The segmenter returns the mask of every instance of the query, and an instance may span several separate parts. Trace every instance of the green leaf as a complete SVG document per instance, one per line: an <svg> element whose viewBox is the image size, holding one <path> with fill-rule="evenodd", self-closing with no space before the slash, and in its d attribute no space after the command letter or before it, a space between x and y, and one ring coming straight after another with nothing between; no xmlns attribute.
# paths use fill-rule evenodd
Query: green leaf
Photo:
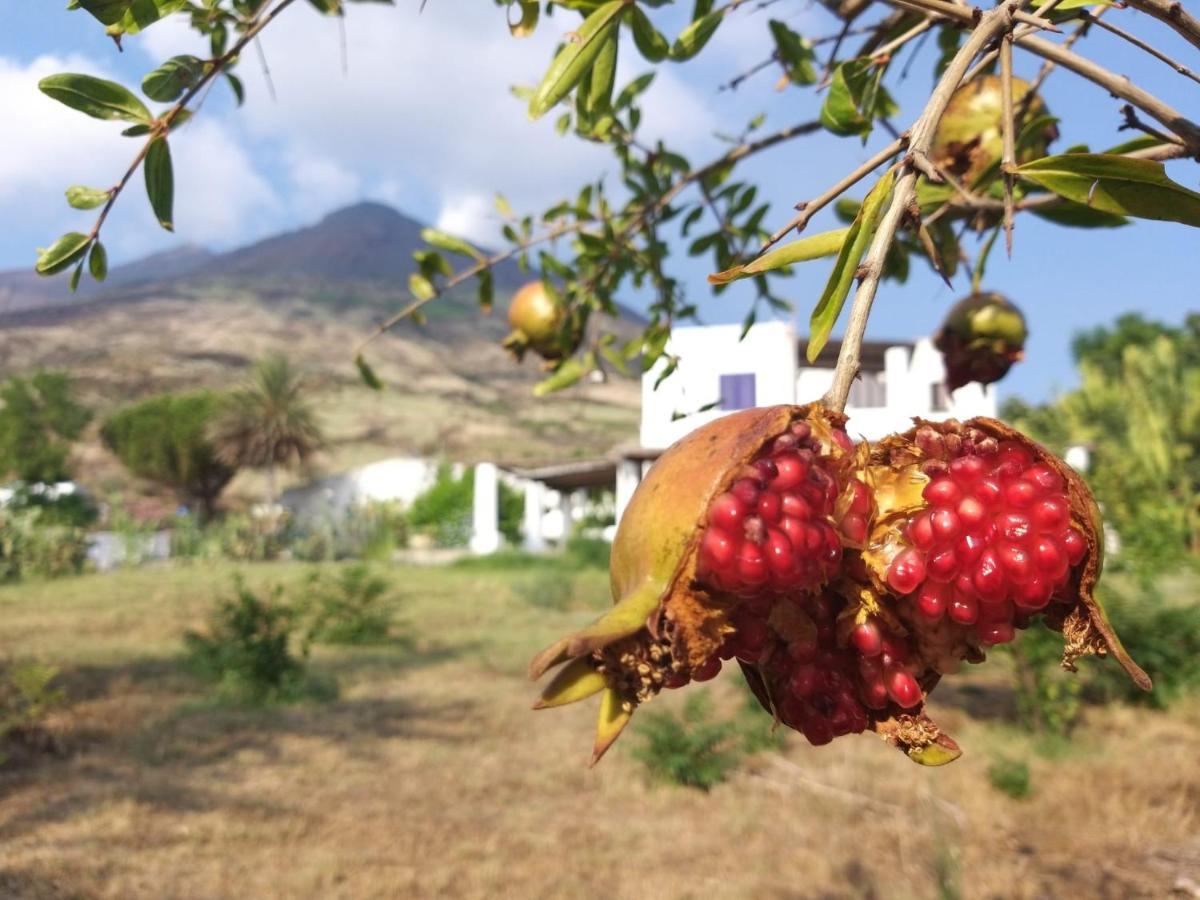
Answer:
<svg viewBox="0 0 1200 900"><path fill-rule="evenodd" d="M826 286L811 316L809 341L806 355L809 362L813 362L826 344L843 306L859 266L883 214L895 182L895 169L890 169L867 195L854 222L850 227Z"/></svg>
<svg viewBox="0 0 1200 900"><path fill-rule="evenodd" d="M81 261L75 268L70 277L68 286L71 293L75 293L81 280L84 265Z"/></svg>
<svg viewBox="0 0 1200 900"><path fill-rule="evenodd" d="M421 232L421 239L426 243L445 251L471 257L477 260L482 260L483 256L479 251L463 239L437 229L426 227Z"/></svg>
<svg viewBox="0 0 1200 900"><path fill-rule="evenodd" d="M142 91L151 99L159 102L168 103L175 101L183 92L194 85L203 76L205 64L199 58L189 55L179 55L171 58L143 78Z"/></svg>
<svg viewBox="0 0 1200 900"><path fill-rule="evenodd" d="M491 311L494 300L494 281L491 269L484 268L478 274L478 300L481 310L486 313Z"/></svg>
<svg viewBox="0 0 1200 900"><path fill-rule="evenodd" d="M1033 206L1028 210L1038 217L1065 226L1086 228L1119 227L1129 224L1130 220L1124 216L1104 211L1069 201L1064 200L1060 203L1045 207Z"/></svg>
<svg viewBox="0 0 1200 900"><path fill-rule="evenodd" d="M844 244L851 228L843 228L811 235L788 243L774 249L748 263L709 275L707 280L712 284L725 284L744 278L789 266L793 264L836 254Z"/></svg>
<svg viewBox="0 0 1200 900"><path fill-rule="evenodd" d="M534 33L539 19L540 11L540 3L536 0L519 0L518 5L521 15L517 21L508 20L510 34L515 37L528 37Z"/></svg>
<svg viewBox="0 0 1200 900"><path fill-rule="evenodd" d="M95 118L106 120L118 119L149 124L152 119L150 112L136 96L120 84L86 75L74 73L61 73L41 79L38 86L42 92L61 103Z"/></svg>
<svg viewBox="0 0 1200 900"><path fill-rule="evenodd" d="M627 5L623 0L612 0L599 7L587 17L573 37L560 49L535 92L529 107L529 116L534 119L543 115L569 93L592 67L611 32L615 31L621 14Z"/></svg>
<svg viewBox="0 0 1200 900"><path fill-rule="evenodd" d="M377 391L381 391L384 385L373 369L366 361L363 355L360 352L355 358L354 362L361 379L366 386L372 390Z"/></svg>
<svg viewBox="0 0 1200 900"><path fill-rule="evenodd" d="M894 114L897 106L881 83L885 68L870 59L852 59L835 67L828 93L820 111L820 120L826 129L840 136L868 135L872 129L874 119Z"/></svg>
<svg viewBox="0 0 1200 900"><path fill-rule="evenodd" d="M428 301L432 299L436 296L437 292L431 281L418 273L412 273L409 278L409 288L414 297L421 301Z"/></svg>
<svg viewBox="0 0 1200 900"><path fill-rule="evenodd" d="M618 52L618 29L610 29L609 35L604 41L591 71L588 89L587 106L592 115L612 109L612 97L615 81Z"/></svg>
<svg viewBox="0 0 1200 900"><path fill-rule="evenodd" d="M684 61L690 59L700 52L711 38L724 18L724 13L720 10L713 12L709 12L697 18L686 27L677 38L670 51L670 58L676 61Z"/></svg>
<svg viewBox="0 0 1200 900"><path fill-rule="evenodd" d="M494 204L497 211L502 217L508 219L512 218L514 214L511 206L505 197L501 193L496 193L494 197Z"/></svg>
<svg viewBox="0 0 1200 900"><path fill-rule="evenodd" d="M539 397L562 390L575 384L595 366L589 365L577 358L572 357L563 361L552 374L538 383L533 390L533 394ZM587 354L587 358L591 359L591 354Z"/></svg>
<svg viewBox="0 0 1200 900"><path fill-rule="evenodd" d="M776 47L776 56L786 67L789 80L796 85L811 85L817 82L817 72L814 64L815 56L811 44L781 21L772 19L769 25Z"/></svg>
<svg viewBox="0 0 1200 900"><path fill-rule="evenodd" d="M633 5L630 10L630 24L635 44L640 54L647 60L651 62L659 62L666 58L670 51L666 38L659 32L639 6Z"/></svg>
<svg viewBox="0 0 1200 900"><path fill-rule="evenodd" d="M161 227L168 231L173 231L173 169L167 140L163 137L158 137L151 142L144 163L144 171L147 195L152 209Z"/></svg>
<svg viewBox="0 0 1200 900"><path fill-rule="evenodd" d="M103 24L107 26L117 24L127 12L133 0L77 0L75 7L83 9Z"/></svg>
<svg viewBox="0 0 1200 900"><path fill-rule="evenodd" d="M630 105L635 99L649 87L655 76L655 72L647 72L626 84L619 93L613 107L618 110Z"/></svg>
<svg viewBox="0 0 1200 900"><path fill-rule="evenodd" d="M108 201L110 194L109 190L97 189L79 185L74 185L67 188L65 193L68 204L73 208L86 210L99 207Z"/></svg>
<svg viewBox="0 0 1200 900"><path fill-rule="evenodd" d="M1162 164L1154 161L1102 154L1070 154L1042 158L1017 167L1018 174L1066 199L1099 211L1148 219L1177 222L1200 228L1200 195L1168 178Z"/></svg>
<svg viewBox="0 0 1200 900"><path fill-rule="evenodd" d="M236 75L226 72L225 75L226 80L234 95L236 103L239 107L243 105L245 96L244 87L242 81Z"/></svg>
<svg viewBox="0 0 1200 900"><path fill-rule="evenodd" d="M118 24L109 30L118 34L136 34L165 17L184 8L187 4L187 0L132 0L127 11Z"/></svg>
<svg viewBox="0 0 1200 900"><path fill-rule="evenodd" d="M35 266L35 271L40 275L48 276L59 273L82 259L92 239L87 235L75 232L70 232L60 237L48 249L40 250Z"/></svg>
<svg viewBox="0 0 1200 900"><path fill-rule="evenodd" d="M88 259L88 266L91 276L98 282L103 281L107 275L108 267L106 250L100 241L96 240L93 244Z"/></svg>

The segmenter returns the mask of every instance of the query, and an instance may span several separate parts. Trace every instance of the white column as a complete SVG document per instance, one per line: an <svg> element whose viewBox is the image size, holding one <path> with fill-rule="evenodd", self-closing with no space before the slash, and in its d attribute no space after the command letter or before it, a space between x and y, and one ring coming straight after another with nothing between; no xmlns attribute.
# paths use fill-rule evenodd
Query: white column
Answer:
<svg viewBox="0 0 1200 900"><path fill-rule="evenodd" d="M560 543L561 546L565 546L566 542L571 535L573 528L573 512L574 506L572 498L572 492L562 489L559 493L559 509L562 520L562 533Z"/></svg>
<svg viewBox="0 0 1200 900"><path fill-rule="evenodd" d="M523 529L523 545L526 550L536 552L544 550L546 545L543 536L543 497L544 487L541 482L534 480L529 480L525 486Z"/></svg>
<svg viewBox="0 0 1200 900"><path fill-rule="evenodd" d="M616 469L615 498L614 503L615 520L618 525L641 479L641 468L636 460L623 458L618 461Z"/></svg>
<svg viewBox="0 0 1200 900"><path fill-rule="evenodd" d="M470 550L478 554L492 554L500 547L501 537L498 526L498 486L497 467L491 463L485 462L475 465L474 472L473 522Z"/></svg>

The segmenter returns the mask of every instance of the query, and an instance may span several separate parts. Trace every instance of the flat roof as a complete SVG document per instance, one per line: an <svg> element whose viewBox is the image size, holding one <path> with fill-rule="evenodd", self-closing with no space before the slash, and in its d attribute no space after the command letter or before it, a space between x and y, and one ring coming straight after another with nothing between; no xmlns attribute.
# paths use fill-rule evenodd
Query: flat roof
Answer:
<svg viewBox="0 0 1200 900"><path fill-rule="evenodd" d="M862 371L879 372L884 371L884 357L887 350L893 347L903 347L911 352L915 346L914 341L892 340L882 340L880 341L863 341L861 349L860 358ZM842 341L832 339L828 341L814 362L809 364L806 357L807 336L798 337L797 348L799 363L802 368L834 368L842 345Z"/></svg>

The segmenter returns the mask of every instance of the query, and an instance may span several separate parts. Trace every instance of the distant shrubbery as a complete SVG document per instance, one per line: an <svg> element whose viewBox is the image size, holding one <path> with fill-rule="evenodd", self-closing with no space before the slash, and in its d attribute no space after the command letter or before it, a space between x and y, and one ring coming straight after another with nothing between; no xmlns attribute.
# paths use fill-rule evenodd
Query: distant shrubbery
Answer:
<svg viewBox="0 0 1200 900"><path fill-rule="evenodd" d="M50 710L63 702L65 695L62 689L52 684L59 671L55 667L34 662L15 663L3 662L0 666L0 764L6 761L5 744L41 745L46 743L46 735L41 724Z"/></svg>
<svg viewBox="0 0 1200 900"><path fill-rule="evenodd" d="M434 483L413 501L407 512L408 522L413 532L427 534L438 547L465 547L470 539L474 489L474 474L469 468L456 477L450 464L442 463L438 468ZM523 499L521 494L502 481L498 485L498 528L508 541L515 544L520 541L520 529L523 512Z"/></svg>
<svg viewBox="0 0 1200 900"><path fill-rule="evenodd" d="M83 571L87 561L88 540L84 529L64 524L45 524L42 509L0 510L0 582L18 580L22 578L52 578L78 574Z"/></svg>
<svg viewBox="0 0 1200 900"><path fill-rule="evenodd" d="M309 632L313 640L334 644L368 644L385 642L392 638L393 612L388 602L393 589L389 579L375 572L365 564L339 567L333 574L319 572L310 581L308 605L312 611Z"/></svg>

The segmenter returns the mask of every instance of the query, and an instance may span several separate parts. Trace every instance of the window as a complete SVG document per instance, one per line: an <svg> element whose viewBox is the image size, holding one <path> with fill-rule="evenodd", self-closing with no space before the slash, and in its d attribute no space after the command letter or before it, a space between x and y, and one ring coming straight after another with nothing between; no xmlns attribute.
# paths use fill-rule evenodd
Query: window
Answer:
<svg viewBox="0 0 1200 900"><path fill-rule="evenodd" d="M931 410L935 412L945 412L950 410L950 394L944 383L940 382L931 385Z"/></svg>
<svg viewBox="0 0 1200 900"><path fill-rule="evenodd" d="M886 391L883 373L864 373L852 383L847 402L848 406L861 409L874 408L880 408L886 406Z"/></svg>
<svg viewBox="0 0 1200 900"><path fill-rule="evenodd" d="M720 409L730 411L753 407L756 405L756 375L752 374L732 374L719 376Z"/></svg>

